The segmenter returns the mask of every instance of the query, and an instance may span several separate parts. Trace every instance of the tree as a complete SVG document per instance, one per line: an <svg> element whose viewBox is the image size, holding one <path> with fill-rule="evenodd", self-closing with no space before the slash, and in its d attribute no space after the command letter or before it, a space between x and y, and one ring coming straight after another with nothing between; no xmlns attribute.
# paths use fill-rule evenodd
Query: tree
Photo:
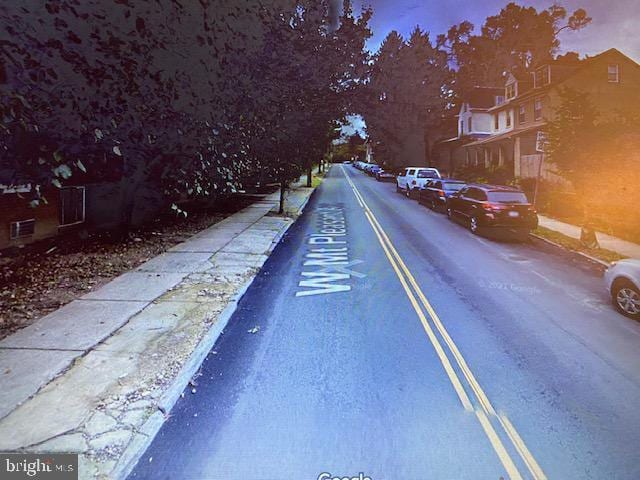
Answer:
<svg viewBox="0 0 640 480"><path fill-rule="evenodd" d="M385 162L391 165L421 164L429 160L429 135L439 124L449 101L451 73L447 63L447 56L445 52L433 46L428 34L416 27L406 43L397 32L391 32L384 41L376 57L369 85L370 95L364 114L368 132L376 147L376 151L384 157Z"/></svg>
<svg viewBox="0 0 640 480"><path fill-rule="evenodd" d="M107 6L101 0L62 0L44 3L34 1L0 5L0 19L7 27L0 35L0 110L1 172L13 174L12 182L26 177L37 185L32 202L42 201L40 185L61 186L78 171L121 168L122 226L127 230L142 191L156 193L160 202L181 212L176 203L183 198L212 197L240 188L245 178L259 168L287 182L327 147L326 134L332 120L341 117L346 97L357 78L355 58L362 55L370 13L353 20L349 1L345 5L338 34L327 29L328 3L290 0L247 0L241 4L219 0L184 2L165 0L118 1Z"/></svg>
<svg viewBox="0 0 640 480"><path fill-rule="evenodd" d="M457 66L456 85L456 92L463 95L475 86L500 86L503 82L504 72L523 73L529 71L533 66L551 60L558 51L560 45L558 34L564 30L576 31L583 28L592 21L584 9L577 9L567 18L568 13L564 7L556 4L545 10L538 11L533 7L524 7L510 2L497 15L488 17L482 27L479 35L473 35L474 25L468 21L452 26L446 34L439 36L437 44L447 50L453 63Z"/></svg>
<svg viewBox="0 0 640 480"><path fill-rule="evenodd" d="M634 187L640 180L635 164L638 160L637 146L640 139L637 131L638 115L632 105L613 116L604 117L595 108L588 94L571 88L565 88L560 91L561 102L555 113L555 118L546 125L546 132L548 140L547 157L559 174L572 183L583 212L582 237L585 244L591 247L598 246L592 226L596 220L616 218L626 218L625 223L633 224L634 220L628 213L637 211L640 195ZM640 215L636 214L635 222L640 221Z"/></svg>

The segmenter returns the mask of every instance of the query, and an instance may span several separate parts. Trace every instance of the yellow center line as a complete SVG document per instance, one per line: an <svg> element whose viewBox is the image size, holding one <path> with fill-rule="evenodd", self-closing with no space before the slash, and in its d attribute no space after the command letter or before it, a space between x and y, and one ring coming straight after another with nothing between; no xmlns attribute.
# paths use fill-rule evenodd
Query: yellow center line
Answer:
<svg viewBox="0 0 640 480"><path fill-rule="evenodd" d="M385 252L413 305L449 377L464 406L468 410L467 405L463 399L469 400L463 388L463 395L458 390L457 384L462 388L460 380L454 370L448 371L451 365L426 317L415 301L415 296L407 284L407 279L445 342L483 410L476 412L480 423L511 478L522 478L493 427L487 416L496 418L520 455L531 473L536 480L546 480L546 476L505 414L498 415L454 342L447 331L439 317L422 291L414 277L395 248L393 244L342 165L341 168L359 203L365 209L365 214ZM440 355L440 351L444 356L444 360Z"/></svg>

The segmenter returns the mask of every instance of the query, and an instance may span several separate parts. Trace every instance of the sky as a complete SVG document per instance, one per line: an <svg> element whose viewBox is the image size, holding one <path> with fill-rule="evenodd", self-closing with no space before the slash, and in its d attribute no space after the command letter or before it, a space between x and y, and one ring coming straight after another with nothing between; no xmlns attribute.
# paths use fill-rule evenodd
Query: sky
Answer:
<svg viewBox="0 0 640 480"><path fill-rule="evenodd" d="M374 14L370 24L373 34L368 43L369 50L375 52L389 32L395 30L405 37L418 25L425 31L430 32L433 41L439 33L446 33L450 26L468 19L479 30L487 16L496 15L509 2L507 0L353 0L354 11L359 12L363 5L372 6ZM581 56L598 54L613 47L640 63L640 35L637 28L640 23L640 0L566 0L556 2L565 7L569 14L578 8L584 8L593 19L591 24L578 32L564 31L559 34L561 53L567 51L577 51ZM532 0L515 2L522 5L535 7L539 10L547 8L555 2L552 0ZM351 120L361 132L363 126L360 119ZM345 133L349 134L354 130L346 129Z"/></svg>

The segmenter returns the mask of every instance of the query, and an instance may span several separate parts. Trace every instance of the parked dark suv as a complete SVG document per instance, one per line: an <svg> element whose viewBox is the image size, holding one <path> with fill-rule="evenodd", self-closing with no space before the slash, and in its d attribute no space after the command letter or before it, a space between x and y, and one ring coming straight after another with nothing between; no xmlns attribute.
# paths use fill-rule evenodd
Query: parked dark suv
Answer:
<svg viewBox="0 0 640 480"><path fill-rule="evenodd" d="M450 219L460 220L466 223L475 235L486 229L494 229L514 233L522 237L537 227L538 220L535 208L529 202L523 191L513 187L478 184L473 184L466 187L447 198L447 214Z"/></svg>
<svg viewBox="0 0 640 480"><path fill-rule="evenodd" d="M467 183L461 180L449 179L434 179L427 182L424 189L420 190L419 195L419 201L420 203L429 207L434 210L444 209L446 206L446 199L453 194L465 187Z"/></svg>

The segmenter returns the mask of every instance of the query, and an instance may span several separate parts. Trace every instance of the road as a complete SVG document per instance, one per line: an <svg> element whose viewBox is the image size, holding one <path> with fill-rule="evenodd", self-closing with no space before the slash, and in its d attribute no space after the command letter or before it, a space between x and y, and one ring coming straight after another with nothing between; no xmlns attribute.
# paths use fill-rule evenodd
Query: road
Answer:
<svg viewBox="0 0 640 480"><path fill-rule="evenodd" d="M379 183L350 166L334 165L302 216L284 238L246 294L230 324L205 361L195 395L187 391L129 478L136 479L309 479L343 477L382 479L640 479L640 325L613 311L599 274L588 266L533 245L499 242L482 238L394 192L392 183Z"/></svg>

